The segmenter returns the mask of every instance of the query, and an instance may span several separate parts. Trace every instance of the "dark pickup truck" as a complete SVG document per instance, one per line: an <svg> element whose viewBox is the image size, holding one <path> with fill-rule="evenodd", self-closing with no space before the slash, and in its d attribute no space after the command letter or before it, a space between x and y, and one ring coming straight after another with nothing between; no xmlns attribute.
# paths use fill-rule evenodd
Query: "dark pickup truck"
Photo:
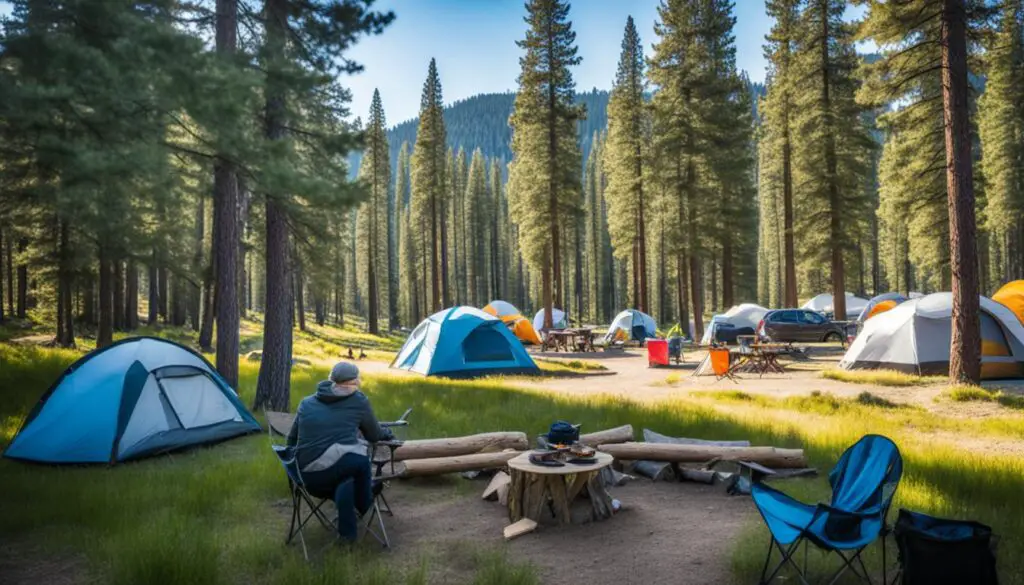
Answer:
<svg viewBox="0 0 1024 585"><path fill-rule="evenodd" d="M847 339L847 323L829 320L823 314L807 309L780 309L767 312L757 327L756 333L761 337L777 342L836 342L845 343Z"/></svg>

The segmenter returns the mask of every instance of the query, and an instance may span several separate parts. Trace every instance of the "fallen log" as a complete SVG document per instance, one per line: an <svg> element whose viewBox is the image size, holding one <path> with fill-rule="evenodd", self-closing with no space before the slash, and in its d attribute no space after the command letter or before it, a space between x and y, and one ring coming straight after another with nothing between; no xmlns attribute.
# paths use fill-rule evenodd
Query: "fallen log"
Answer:
<svg viewBox="0 0 1024 585"><path fill-rule="evenodd" d="M467 455L485 452L495 452L507 449L524 450L528 448L528 441L525 433L519 432L492 432L466 436L434 439L408 440L395 450L394 458L398 461L402 461Z"/></svg>
<svg viewBox="0 0 1024 585"><path fill-rule="evenodd" d="M673 472L671 464L667 462L660 462L644 460L634 462L632 468L635 473L642 475L656 481L665 481L672 478Z"/></svg>
<svg viewBox="0 0 1024 585"><path fill-rule="evenodd" d="M414 477L445 474L465 471L503 468L510 459L520 454L520 451L511 450L494 453L478 453L448 457L440 457L408 460L403 462L404 470L401 477Z"/></svg>
<svg viewBox="0 0 1024 585"><path fill-rule="evenodd" d="M633 426L628 424L618 427L580 435L578 442L594 447L604 444L612 444L628 442L633 440Z"/></svg>
<svg viewBox="0 0 1024 585"><path fill-rule="evenodd" d="M771 447L719 447L713 446L630 442L621 444L602 444L597 449L611 455L617 459L638 461L643 460L682 463L703 463L716 458L726 461L752 461L773 469L784 468L807 468L807 461L802 449L786 449Z"/></svg>

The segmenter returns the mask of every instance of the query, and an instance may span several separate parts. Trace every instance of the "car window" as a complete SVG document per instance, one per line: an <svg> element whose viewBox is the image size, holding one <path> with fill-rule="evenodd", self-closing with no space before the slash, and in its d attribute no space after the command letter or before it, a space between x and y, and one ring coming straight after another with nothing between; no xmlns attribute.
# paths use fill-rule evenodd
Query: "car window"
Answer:
<svg viewBox="0 0 1024 585"><path fill-rule="evenodd" d="M797 323L796 315L796 311L779 311L775 314L773 314L772 321L778 323Z"/></svg>
<svg viewBox="0 0 1024 585"><path fill-rule="evenodd" d="M804 311L800 313L802 323L818 325L824 323L825 320L824 317L819 314L809 311Z"/></svg>

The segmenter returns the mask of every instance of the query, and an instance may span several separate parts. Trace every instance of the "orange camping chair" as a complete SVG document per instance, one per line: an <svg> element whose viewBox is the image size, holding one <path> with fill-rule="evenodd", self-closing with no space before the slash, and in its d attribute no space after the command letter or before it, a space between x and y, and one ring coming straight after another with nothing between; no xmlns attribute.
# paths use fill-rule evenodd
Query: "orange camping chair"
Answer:
<svg viewBox="0 0 1024 585"><path fill-rule="evenodd" d="M728 348L710 348L709 353L713 372L716 377L716 381L727 378L735 382L735 378L731 371L731 354Z"/></svg>

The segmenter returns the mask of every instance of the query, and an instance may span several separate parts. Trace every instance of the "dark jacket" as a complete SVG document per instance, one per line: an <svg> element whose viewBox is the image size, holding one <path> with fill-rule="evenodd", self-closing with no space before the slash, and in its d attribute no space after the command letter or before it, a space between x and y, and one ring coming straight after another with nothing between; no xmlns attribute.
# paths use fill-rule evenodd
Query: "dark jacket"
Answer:
<svg viewBox="0 0 1024 585"><path fill-rule="evenodd" d="M303 468L322 455L325 450L333 444L350 445L358 443L360 431L367 441L374 442L393 438L391 432L379 425L368 399L362 392L357 391L349 395L339 396L332 391L332 382L323 381L318 384L317 393L302 400L297 410L296 418L287 439L288 445L297 445L296 454L299 466Z"/></svg>

